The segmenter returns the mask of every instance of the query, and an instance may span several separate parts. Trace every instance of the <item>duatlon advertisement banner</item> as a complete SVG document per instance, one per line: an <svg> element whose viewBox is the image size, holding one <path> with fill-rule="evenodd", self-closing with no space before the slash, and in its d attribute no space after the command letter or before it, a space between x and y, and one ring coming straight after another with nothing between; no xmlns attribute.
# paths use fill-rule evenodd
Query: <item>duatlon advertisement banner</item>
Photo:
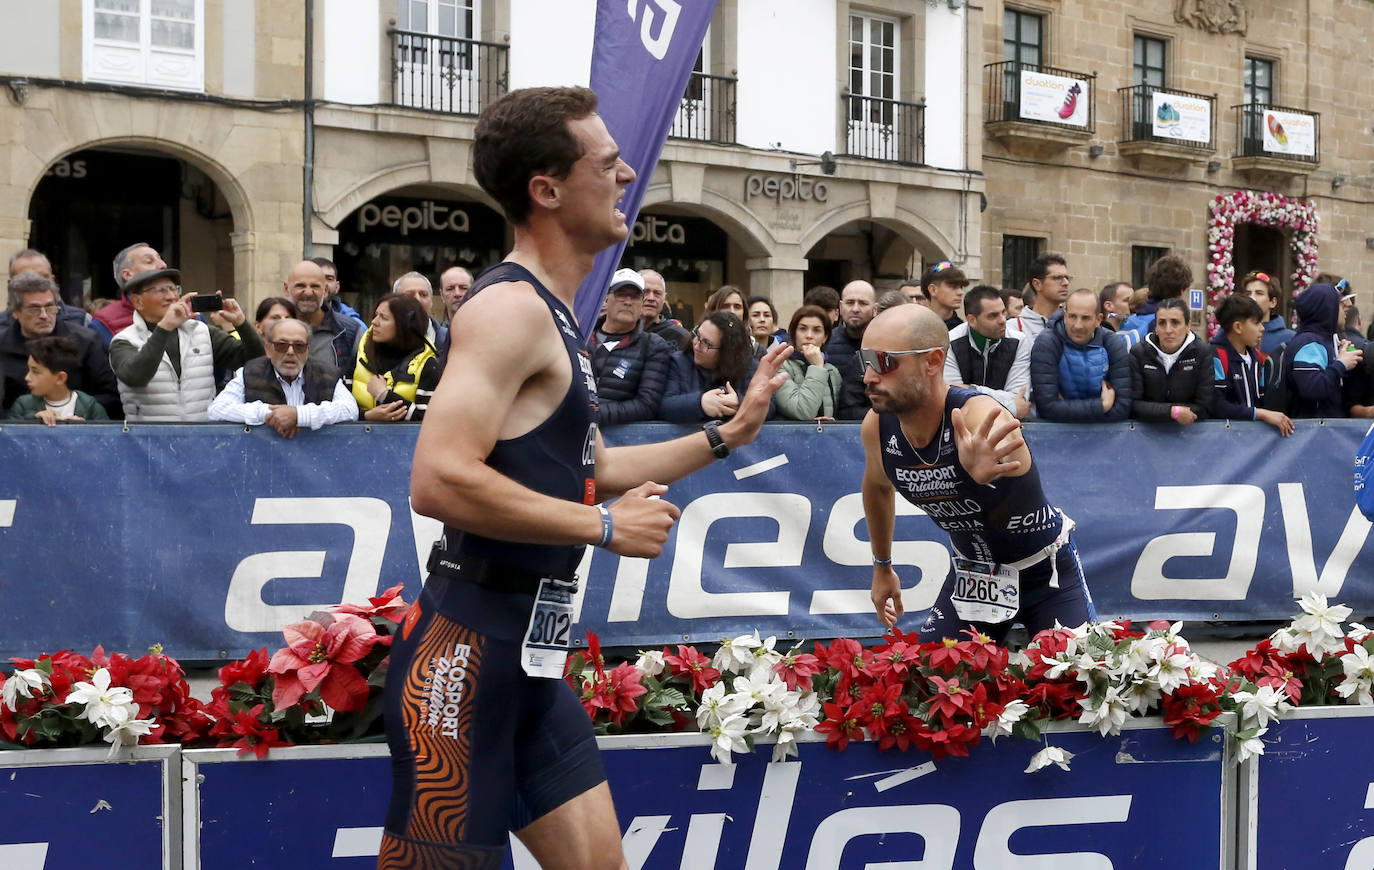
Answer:
<svg viewBox="0 0 1374 870"><path fill-rule="evenodd" d="M439 524L410 510L407 482L418 426L339 425L284 441L272 431L228 425L130 425L92 423L69 427L7 426L0 430L0 463L12 471L0 487L0 660L66 649L139 652L156 643L183 660L221 660L282 646L281 627L341 601L358 602L400 582L413 601ZM1191 426L1027 424L1024 431L1050 500L1078 522L1075 538L1099 615L1113 619L1278 620L1292 616L1297 595L1316 590L1355 609L1357 616L1374 613L1374 543L1353 499L1353 456L1367 425L1357 420L1299 421L1288 439L1260 423L1202 422ZM869 599L871 552L859 488L863 465L858 426L769 423L753 443L672 486L665 497L683 511L658 559L626 558L592 547L583 559L578 638L593 630L607 646L652 646L753 633L799 639L878 636L881 628ZM915 629L949 569L948 537L914 507L899 499L892 556L906 591L904 629ZM652 444L697 429L646 423L607 430L609 444Z"/></svg>
<svg viewBox="0 0 1374 870"><path fill-rule="evenodd" d="M1060 76L1039 72L1020 70L1020 115L1023 119L1084 127L1088 126L1089 114L1090 84L1088 80Z"/></svg>
<svg viewBox="0 0 1374 870"><path fill-rule="evenodd" d="M1262 134L1263 148L1266 152L1309 157L1316 155L1316 121L1312 115L1282 111L1266 108L1263 112Z"/></svg>
<svg viewBox="0 0 1374 870"><path fill-rule="evenodd" d="M1151 94L1152 132L1156 137L1203 143L1211 141L1211 106L1210 101L1179 94L1156 91Z"/></svg>

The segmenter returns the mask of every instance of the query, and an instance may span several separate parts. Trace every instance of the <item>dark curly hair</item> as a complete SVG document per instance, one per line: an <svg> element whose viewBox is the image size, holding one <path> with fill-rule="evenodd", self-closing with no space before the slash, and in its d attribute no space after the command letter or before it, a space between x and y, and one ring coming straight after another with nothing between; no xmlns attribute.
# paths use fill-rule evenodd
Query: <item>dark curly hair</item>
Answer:
<svg viewBox="0 0 1374 870"><path fill-rule="evenodd" d="M1150 299L1157 302L1166 299L1179 297L1190 287L1193 277L1191 269L1181 257L1174 255L1166 255L1156 260L1149 266L1145 277Z"/></svg>
<svg viewBox="0 0 1374 870"><path fill-rule="evenodd" d="M473 152L474 174L480 186L498 202L508 220L517 225L525 225L532 209L527 185L533 176L543 174L565 180L583 153L582 147L568 127L568 122L595 114L598 96L590 89L579 87L539 87L512 91L496 99L481 113L475 130Z"/></svg>
<svg viewBox="0 0 1374 870"><path fill-rule="evenodd" d="M701 323L712 323L721 333L720 346L716 365L712 375L717 383L730 382L739 392L743 391L743 380L753 359L754 345L748 328L739 317L728 311L717 311L706 314ZM692 355L692 339L697 334L695 330L683 340L683 352Z"/></svg>

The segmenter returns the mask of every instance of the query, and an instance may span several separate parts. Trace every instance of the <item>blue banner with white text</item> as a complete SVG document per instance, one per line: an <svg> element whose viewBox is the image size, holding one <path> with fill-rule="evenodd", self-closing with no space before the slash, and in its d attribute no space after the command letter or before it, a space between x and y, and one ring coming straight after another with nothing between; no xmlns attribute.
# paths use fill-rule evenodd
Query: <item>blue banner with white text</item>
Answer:
<svg viewBox="0 0 1374 870"><path fill-rule="evenodd" d="M417 427L341 425L283 440L271 431L226 425L132 426L87 424L63 427L0 427L0 629L0 660L69 648L137 652L156 642L183 660L217 660L282 645L280 627L342 600L359 601L399 582L413 600L438 523L410 511L407 486ZM1280 440L1268 426L1202 423L1183 430L1138 426L1029 424L1024 428L1050 499L1079 523L1075 536L1100 616L1142 619L1279 620L1295 612L1294 597L1315 589L1354 608L1356 619L1374 612L1374 549L1352 493L1353 455L1366 426L1358 421L1299 421L1294 436ZM666 497L684 511L659 559L622 559L605 550L588 550L579 624L610 645L656 645L759 631L784 637L876 636L879 627L869 602L870 556L859 488L863 462L857 425L768 424L754 443L671 487ZM893 559L905 586L906 627L914 628L948 571L948 538L931 521L899 500ZM609 430L609 443L649 443L692 430L653 423Z"/></svg>
<svg viewBox="0 0 1374 870"><path fill-rule="evenodd" d="M598 0L589 86L599 95L599 114L619 146L622 158L638 175L628 188L619 207L625 216L627 228L633 227L674 117L681 106L683 94L710 23L717 0ZM575 300L575 314L584 334L590 334L612 275L628 239L599 253Z"/></svg>

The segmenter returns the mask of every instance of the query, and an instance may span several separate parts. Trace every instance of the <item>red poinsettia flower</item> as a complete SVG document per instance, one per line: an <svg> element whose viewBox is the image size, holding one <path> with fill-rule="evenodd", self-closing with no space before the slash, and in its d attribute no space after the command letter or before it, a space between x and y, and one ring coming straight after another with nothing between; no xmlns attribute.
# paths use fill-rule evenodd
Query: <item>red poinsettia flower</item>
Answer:
<svg viewBox="0 0 1374 870"><path fill-rule="evenodd" d="M861 742L865 739L863 729L858 722L861 712L858 705L851 705L847 710L836 703L827 702L822 705L825 718L814 728L818 732L826 735L827 746L841 751L846 748L851 741Z"/></svg>
<svg viewBox="0 0 1374 870"><path fill-rule="evenodd" d="M379 618L398 625L404 618L410 606L399 596L405 584L397 584L382 592L380 596L368 598L368 605L350 604L341 604L333 608L332 612L336 614L350 614L366 619Z"/></svg>
<svg viewBox="0 0 1374 870"><path fill-rule="evenodd" d="M925 725L911 715L906 703L901 701L898 706L898 712L886 725L885 731L878 739L879 749L884 751L895 746L904 752L909 749L915 736Z"/></svg>
<svg viewBox="0 0 1374 870"><path fill-rule="evenodd" d="M867 689L855 707L863 711L860 722L869 729L870 736L886 733L887 726L897 718L903 685L900 681L890 683L876 683Z"/></svg>
<svg viewBox="0 0 1374 870"><path fill-rule="evenodd" d="M231 687L241 682L254 689L259 688L268 671L269 657L265 647L250 652L246 658L223 666L218 673L220 684L224 687Z"/></svg>
<svg viewBox="0 0 1374 870"><path fill-rule="evenodd" d="M911 669L920 665L920 648L918 644L911 644L904 641L896 641L881 649L875 649L872 659L872 663L868 670L877 678L881 679L890 675L903 680Z"/></svg>
<svg viewBox="0 0 1374 870"><path fill-rule="evenodd" d="M587 660L592 666L597 677L604 679L606 675L605 668L605 659L602 653L598 635L593 632L587 632L588 645Z"/></svg>
<svg viewBox="0 0 1374 870"><path fill-rule="evenodd" d="M647 693L648 689L641 684L642 673L632 663L622 662L611 670L590 699L591 708L607 709L610 721L618 725L622 723L626 714L637 712L638 706L635 699Z"/></svg>
<svg viewBox="0 0 1374 870"><path fill-rule="evenodd" d="M839 638L834 640L828 648L818 642L815 646L815 655L829 667L838 670L842 675L852 679L865 669L871 660L872 654L861 646L858 642L848 638Z"/></svg>
<svg viewBox="0 0 1374 870"><path fill-rule="evenodd" d="M809 692L812 688L812 677L821 671L821 665L819 660L814 654L804 653L798 653L794 651L784 656L773 668L791 691L796 691L800 688Z"/></svg>
<svg viewBox="0 0 1374 870"><path fill-rule="evenodd" d="M936 691L930 700L930 711L932 715L941 715L952 719L960 714L966 714L972 705L972 694L962 687L958 678L947 679L932 675L929 679Z"/></svg>
<svg viewBox="0 0 1374 870"><path fill-rule="evenodd" d="M961 664L972 661L971 653L965 646L953 638L944 638L937 642L933 643L929 656L930 667L937 669L951 675Z"/></svg>
<svg viewBox="0 0 1374 870"><path fill-rule="evenodd" d="M281 711L297 703L305 693L319 689L322 700L335 710L342 712L360 710L365 706L369 693L367 683L353 663L366 656L378 639L375 629L369 621L350 614L322 615L327 623L309 620L287 626L282 630L288 644L274 655L269 664L269 671L277 676L273 694L273 703L276 710Z"/></svg>
<svg viewBox="0 0 1374 870"><path fill-rule="evenodd" d="M1290 702L1296 705L1300 703L1303 686L1301 679L1296 675L1287 662L1276 661L1266 664L1254 681L1259 686L1269 686L1284 692L1288 697Z"/></svg>
<svg viewBox="0 0 1374 870"><path fill-rule="evenodd" d="M1164 698L1162 704L1165 724L1170 725L1175 738L1186 738L1191 742L1196 742L1201 734L1203 726L1207 726L1222 712L1215 688L1209 684L1192 684L1181 687Z"/></svg>
<svg viewBox="0 0 1374 870"><path fill-rule="evenodd" d="M259 704L247 710L242 710L228 718L226 724L228 733L224 736L237 736L238 740L221 742L220 746L230 746L238 748L238 756L252 751L261 760L271 748L291 745L281 739L277 729L262 721L263 704Z"/></svg>
<svg viewBox="0 0 1374 870"><path fill-rule="evenodd" d="M716 683L721 677L720 671L710 666L711 659L701 653L693 646L677 645L678 652L675 656L664 647L664 661L673 676L685 676L690 679L694 690L699 694L704 692Z"/></svg>

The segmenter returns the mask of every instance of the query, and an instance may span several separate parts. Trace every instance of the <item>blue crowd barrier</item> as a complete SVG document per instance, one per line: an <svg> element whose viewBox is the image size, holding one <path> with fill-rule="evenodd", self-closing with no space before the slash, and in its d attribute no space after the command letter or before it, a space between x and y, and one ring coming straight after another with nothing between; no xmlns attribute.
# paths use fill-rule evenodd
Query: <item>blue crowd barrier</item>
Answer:
<svg viewBox="0 0 1374 870"><path fill-rule="evenodd" d="M341 600L358 601L400 581L413 599L438 524L409 510L408 483L416 426L335 426L285 441L271 431L230 425L86 425L65 427L7 426L0 429L0 458L7 473L0 487L0 656L30 656L63 648L138 651L156 642L184 660L218 660L281 644L280 627ZM1374 612L1369 525L1353 505L1353 455L1366 427L1358 421L1300 421L1289 439L1260 424L1203 423L1188 427L1028 424L1025 431L1050 498L1078 522L1077 540L1099 615L1139 619L1278 620L1292 614L1296 596L1313 589L1353 606L1357 616ZM666 497L684 510L660 558L646 561L588 549L579 625L611 645L654 645L759 631L784 637L876 636L879 628L868 599L870 553L858 490L863 461L856 425L769 424L754 443L672 487ZM900 499L893 558L904 584L908 628L932 601L948 567L947 536ZM609 430L609 444L646 443L692 431L684 427L648 424Z"/></svg>

